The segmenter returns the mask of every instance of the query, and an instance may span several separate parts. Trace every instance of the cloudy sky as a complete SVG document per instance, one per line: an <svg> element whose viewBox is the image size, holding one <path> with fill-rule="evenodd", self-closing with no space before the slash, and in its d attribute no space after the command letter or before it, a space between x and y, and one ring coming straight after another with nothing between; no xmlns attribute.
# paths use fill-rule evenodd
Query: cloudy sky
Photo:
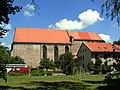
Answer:
<svg viewBox="0 0 120 90"><path fill-rule="evenodd" d="M10 30L9 33L7 33L3 39L0 39L0 43L1 41L3 45L10 46L13 41L15 28L19 27L24 28L48 28L59 29L63 29L71 31L84 32L95 32L99 34L99 36L107 42L111 42L119 39L120 37L120 27L117 26L117 24L116 19L112 21L111 21L104 16L106 15L100 15L101 11L101 4L102 4L104 0L95 0L95 2L91 2L91 0L35 0L35 1L40 8L41 9L36 10L37 7L35 5L31 4L31 0L15 0L14 4L22 6L22 8L21 12L20 12L15 15L10 15L10 21L8 25L2 24L1 26L5 28ZM29 32L28 33L29 35Z"/></svg>

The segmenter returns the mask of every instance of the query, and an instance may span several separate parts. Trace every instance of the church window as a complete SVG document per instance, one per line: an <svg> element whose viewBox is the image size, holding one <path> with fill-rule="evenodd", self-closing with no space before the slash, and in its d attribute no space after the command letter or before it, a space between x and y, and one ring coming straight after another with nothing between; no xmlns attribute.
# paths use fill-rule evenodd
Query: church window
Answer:
<svg viewBox="0 0 120 90"><path fill-rule="evenodd" d="M45 44L43 47L43 59L47 59L47 48Z"/></svg>
<svg viewBox="0 0 120 90"><path fill-rule="evenodd" d="M69 47L67 46L65 46L65 53L69 52Z"/></svg>
<svg viewBox="0 0 120 90"><path fill-rule="evenodd" d="M57 60L59 55L59 51L57 46L55 46L54 49L54 61L56 61Z"/></svg>

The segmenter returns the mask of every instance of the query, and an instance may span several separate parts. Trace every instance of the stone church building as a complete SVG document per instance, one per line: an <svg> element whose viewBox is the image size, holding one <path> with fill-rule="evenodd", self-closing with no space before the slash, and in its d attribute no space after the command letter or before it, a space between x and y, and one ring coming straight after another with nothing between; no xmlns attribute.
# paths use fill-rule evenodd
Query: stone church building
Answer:
<svg viewBox="0 0 120 90"><path fill-rule="evenodd" d="M83 41L84 42L88 42L95 43L93 42L100 43L105 43L105 41L101 39L97 33L91 32L70 32L66 30L60 30L36 28L16 28L14 36L14 40L13 41L11 55L14 56L19 56L24 59L26 64L29 66L35 67L39 66L39 64L40 60L48 58L51 60L55 61L62 54L66 52L72 52L76 58L76 56L80 47Z"/></svg>

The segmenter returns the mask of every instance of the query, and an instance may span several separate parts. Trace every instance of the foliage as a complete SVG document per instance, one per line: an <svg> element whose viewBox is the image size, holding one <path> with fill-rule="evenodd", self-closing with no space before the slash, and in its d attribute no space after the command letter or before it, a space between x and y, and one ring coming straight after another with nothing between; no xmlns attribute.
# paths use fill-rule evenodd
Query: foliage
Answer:
<svg viewBox="0 0 120 90"><path fill-rule="evenodd" d="M9 58L10 60L10 56L8 52L7 53L7 48L1 45L0 46L0 64L5 64L10 63L10 62Z"/></svg>
<svg viewBox="0 0 120 90"><path fill-rule="evenodd" d="M25 59L23 59L19 56L14 56L16 57L11 57L11 59L10 63L13 64L24 64L25 63L24 60Z"/></svg>
<svg viewBox="0 0 120 90"><path fill-rule="evenodd" d="M40 68L48 69L52 69L54 66L54 64L52 60L48 59L44 59L40 61Z"/></svg>
<svg viewBox="0 0 120 90"><path fill-rule="evenodd" d="M8 48L1 45L0 46L0 64L24 64L24 60L18 56L12 57L10 55L8 51Z"/></svg>
<svg viewBox="0 0 120 90"><path fill-rule="evenodd" d="M75 65L75 59L74 61L72 53L66 53L61 55L60 56L60 57L58 61L56 61L56 66L61 68L63 73L67 75L69 75L73 73L73 69Z"/></svg>
<svg viewBox="0 0 120 90"><path fill-rule="evenodd" d="M90 61L87 66L88 70L90 71L94 71L94 65L92 61Z"/></svg>
<svg viewBox="0 0 120 90"><path fill-rule="evenodd" d="M48 71L47 76L52 76L53 71L52 73L52 71Z"/></svg>
<svg viewBox="0 0 120 90"><path fill-rule="evenodd" d="M105 65L104 63L101 67L101 70L102 74L106 74L106 73L111 71L111 66L109 65Z"/></svg>
<svg viewBox="0 0 120 90"><path fill-rule="evenodd" d="M8 75L11 76L22 76L27 75L22 72L17 73L15 72L9 72Z"/></svg>
<svg viewBox="0 0 120 90"><path fill-rule="evenodd" d="M120 45L120 38L118 41L114 41L113 43L117 45Z"/></svg>
<svg viewBox="0 0 120 90"><path fill-rule="evenodd" d="M18 6L13 6L13 4L14 0L0 0L0 24L4 24L2 23L8 24L10 19L9 16L11 14L15 15L18 11L19 13L21 8L22 10L22 8ZM9 30L3 29L5 28L0 27L0 38L4 36L7 32Z"/></svg>
<svg viewBox="0 0 120 90"><path fill-rule="evenodd" d="M33 70L32 72L31 70L31 75L34 76L40 76L44 75L44 70Z"/></svg>
<svg viewBox="0 0 120 90"><path fill-rule="evenodd" d="M111 18L111 20L112 20L116 18L117 19L117 22L119 27L120 26L120 0L105 0L105 2L103 2L103 4L101 5L101 9L102 11L101 14L103 15L105 13L105 14L107 18ZM91 0L91 1L95 1L95 0ZM105 12L106 12L106 13Z"/></svg>
<svg viewBox="0 0 120 90"><path fill-rule="evenodd" d="M97 58L94 64L92 61L88 63L88 65L87 66L90 71L94 71L94 74L99 74L101 69L101 63L102 63L101 59L98 58L98 60Z"/></svg>

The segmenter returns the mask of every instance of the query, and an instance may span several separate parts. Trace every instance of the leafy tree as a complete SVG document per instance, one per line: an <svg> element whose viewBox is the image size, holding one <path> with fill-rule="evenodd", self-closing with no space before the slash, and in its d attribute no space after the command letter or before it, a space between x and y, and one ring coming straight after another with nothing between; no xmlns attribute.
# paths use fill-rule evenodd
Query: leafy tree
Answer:
<svg viewBox="0 0 120 90"><path fill-rule="evenodd" d="M19 13L21 8L22 10L22 7L17 6L13 6L13 4L14 0L0 0L0 24L4 23L7 24L8 24L10 19L9 16L11 14L15 15L18 11ZM3 29L5 28L0 27L0 38L1 38L9 31L5 29Z"/></svg>
<svg viewBox="0 0 120 90"><path fill-rule="evenodd" d="M48 59L44 59L40 61L40 66L41 68L45 68L47 73L48 69L52 69L54 66L54 64L52 60Z"/></svg>
<svg viewBox="0 0 120 90"><path fill-rule="evenodd" d="M14 56L16 57L11 57L10 63L13 64L24 64L25 63L24 60L25 59L23 59L19 56Z"/></svg>
<svg viewBox="0 0 120 90"><path fill-rule="evenodd" d="M7 48L1 45L0 46L0 64L5 64L10 63L10 56L8 52L7 53Z"/></svg>
<svg viewBox="0 0 120 90"><path fill-rule="evenodd" d="M103 2L103 4L101 5L101 10L102 10L101 14L104 14L104 12L107 18L111 18L112 21L114 19L116 18L117 19L117 22L119 27L120 26L120 0L105 0L105 2ZM95 1L95 0L91 0L91 1ZM103 1L104 1L104 0ZM105 12L106 12L106 13Z"/></svg>
<svg viewBox="0 0 120 90"><path fill-rule="evenodd" d="M99 74L101 69L101 63L102 63L101 59L97 58L94 64L92 61L88 63L88 65L87 66L90 71L94 71L94 74Z"/></svg>
<svg viewBox="0 0 120 90"><path fill-rule="evenodd" d="M108 62L109 61L105 61L103 65L101 66L101 70L102 74L106 74L106 73L111 71L111 66L107 64Z"/></svg>
<svg viewBox="0 0 120 90"><path fill-rule="evenodd" d="M61 68L63 73L67 75L69 75L73 73L73 69L75 65L75 59L74 61L72 53L68 53L70 52L60 55L60 57L58 61L56 61L57 65L57 66ZM58 63L57 64L57 62L58 62Z"/></svg>
<svg viewBox="0 0 120 90"><path fill-rule="evenodd" d="M10 55L8 51L8 48L1 45L0 46L0 64L23 64L24 62L24 60L18 56L12 57Z"/></svg>
<svg viewBox="0 0 120 90"><path fill-rule="evenodd" d="M94 65L92 61L90 61L87 66L88 70L90 71L94 71Z"/></svg>
<svg viewBox="0 0 120 90"><path fill-rule="evenodd" d="M120 38L118 41L114 41L113 43L117 45L120 45Z"/></svg>

